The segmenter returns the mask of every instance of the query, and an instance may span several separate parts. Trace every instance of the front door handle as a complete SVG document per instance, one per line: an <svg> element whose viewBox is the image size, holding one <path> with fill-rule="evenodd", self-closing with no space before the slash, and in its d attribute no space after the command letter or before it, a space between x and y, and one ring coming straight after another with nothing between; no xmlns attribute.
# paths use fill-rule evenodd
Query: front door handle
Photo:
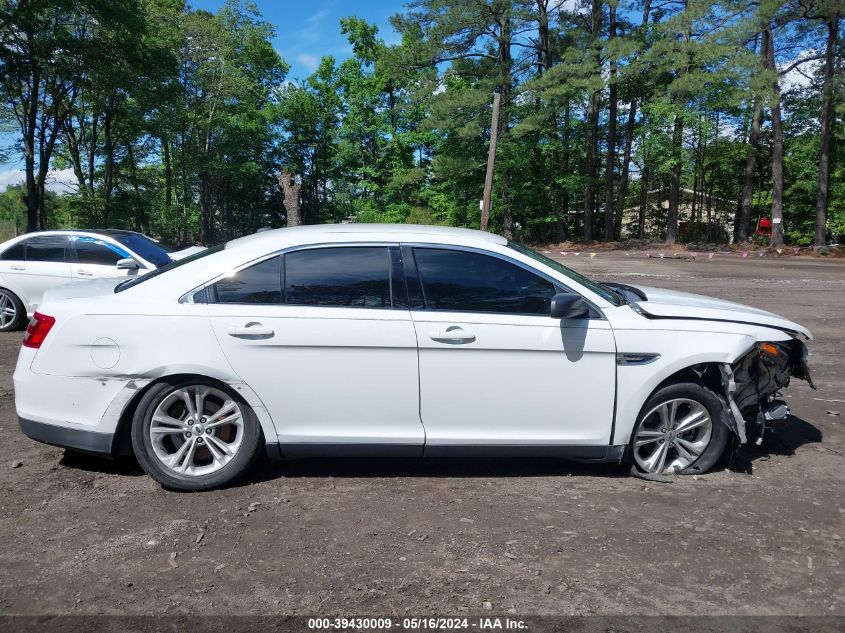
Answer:
<svg viewBox="0 0 845 633"><path fill-rule="evenodd" d="M19 271L25 271L26 269L27 268L23 266L14 265L10 266L11 271L12 270Z"/></svg>
<svg viewBox="0 0 845 633"><path fill-rule="evenodd" d="M457 326L452 326L443 330L430 332L430 338L435 341L444 343L455 344L464 344L473 342L476 338L474 334L464 330Z"/></svg>
<svg viewBox="0 0 845 633"><path fill-rule="evenodd" d="M262 323L249 323L242 327L232 327L225 330L229 336L250 340L258 340L272 338L274 335L274 330L263 326Z"/></svg>
<svg viewBox="0 0 845 633"><path fill-rule="evenodd" d="M94 273L87 271L81 270L76 271L76 275L90 277L94 275Z"/></svg>

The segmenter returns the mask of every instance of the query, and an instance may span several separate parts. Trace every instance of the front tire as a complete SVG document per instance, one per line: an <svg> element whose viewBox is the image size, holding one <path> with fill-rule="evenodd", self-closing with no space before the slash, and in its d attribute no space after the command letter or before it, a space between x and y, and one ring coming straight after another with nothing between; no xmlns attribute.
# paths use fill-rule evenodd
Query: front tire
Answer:
<svg viewBox="0 0 845 633"><path fill-rule="evenodd" d="M695 474L707 472L714 466L723 453L727 444L729 431L721 419L723 406L721 400L711 391L698 383L676 383L661 388L651 396L643 407L632 435L630 450L635 467L641 472L654 475L671 474Z"/></svg>
<svg viewBox="0 0 845 633"><path fill-rule="evenodd" d="M0 288L0 332L6 332L18 330L23 326L26 320L26 310L20 299L12 292L4 288Z"/></svg>
<svg viewBox="0 0 845 633"><path fill-rule="evenodd" d="M219 383L197 379L176 384L161 383L151 387L141 400L136 410L132 427L132 445L136 458L145 472L167 489L182 491L204 491L228 485L245 475L256 459L263 439L259 423L252 409L244 402Z"/></svg>

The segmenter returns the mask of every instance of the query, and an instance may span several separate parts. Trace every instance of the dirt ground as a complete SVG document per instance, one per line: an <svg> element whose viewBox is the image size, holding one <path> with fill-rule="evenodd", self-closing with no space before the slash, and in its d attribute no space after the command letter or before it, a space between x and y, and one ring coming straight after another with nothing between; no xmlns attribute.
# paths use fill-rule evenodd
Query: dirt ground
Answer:
<svg viewBox="0 0 845 633"><path fill-rule="evenodd" d="M200 495L165 492L135 466L75 456L28 440L17 429L11 379L21 334L0 334L0 614L371 614L378 615L479 613L556 614L658 614L845 615L845 460L845 370L845 262L813 258L741 258L736 255L687 262L616 253L561 257L564 262L596 278L700 292L772 310L807 325L817 337L810 346L817 393L799 380L785 393L796 418L759 448L744 449L730 469L665 485L628 477L618 466L577 465L555 460L315 460L263 465L241 486Z"/></svg>

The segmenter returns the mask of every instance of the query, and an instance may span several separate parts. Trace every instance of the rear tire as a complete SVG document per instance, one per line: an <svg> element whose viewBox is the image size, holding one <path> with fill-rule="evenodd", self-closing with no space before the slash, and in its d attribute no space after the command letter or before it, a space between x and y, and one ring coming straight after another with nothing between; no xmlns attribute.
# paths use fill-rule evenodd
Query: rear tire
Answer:
<svg viewBox="0 0 845 633"><path fill-rule="evenodd" d="M664 387L655 392L646 402L639 416L631 437L630 453L637 471L653 475L670 474L697 474L709 471L723 454L729 438L729 430L722 421L722 401L711 391L698 383L676 383Z"/></svg>
<svg viewBox="0 0 845 633"><path fill-rule="evenodd" d="M229 485L245 475L253 464L264 441L259 422L250 406L220 383L199 378L174 384L162 383L152 386L137 405L132 427L132 446L137 460L145 472L167 489L182 491L205 491Z"/></svg>
<svg viewBox="0 0 845 633"><path fill-rule="evenodd" d="M26 310L20 299L11 291L4 288L0 288L0 332L7 332L21 329L26 322Z"/></svg>

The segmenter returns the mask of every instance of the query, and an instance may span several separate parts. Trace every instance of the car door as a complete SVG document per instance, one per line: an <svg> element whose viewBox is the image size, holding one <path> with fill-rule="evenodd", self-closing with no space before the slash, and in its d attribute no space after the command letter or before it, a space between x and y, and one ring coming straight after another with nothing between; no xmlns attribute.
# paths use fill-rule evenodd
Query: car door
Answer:
<svg viewBox="0 0 845 633"><path fill-rule="evenodd" d="M137 269L125 270L118 269L116 265L119 260L134 257L129 251L108 241L91 236L83 236L77 235L71 237L71 275L74 280L79 281L102 278L124 276L129 272L135 273Z"/></svg>
<svg viewBox="0 0 845 633"><path fill-rule="evenodd" d="M615 392L615 342L611 328L596 310L593 318L562 321L549 316L551 296L565 288L518 262L496 254L473 250L423 246L403 249L419 350L421 418L426 430L426 454L446 453L465 446L507 447L526 454L567 453L559 447L607 446L610 441Z"/></svg>
<svg viewBox="0 0 845 633"><path fill-rule="evenodd" d="M44 292L53 287L70 283L70 266L65 259L68 242L67 235L36 235L14 246L11 253L4 253L2 272L12 286L22 294L21 299L25 304L28 313L32 313L41 301Z"/></svg>
<svg viewBox="0 0 845 633"><path fill-rule="evenodd" d="M420 421L416 337L402 285L397 282L402 273L398 258L394 262L386 245L359 246L353 245L298 249L247 266L209 287L209 312L217 338L233 369L262 399L276 425L284 454L338 452L421 454L425 435Z"/></svg>

